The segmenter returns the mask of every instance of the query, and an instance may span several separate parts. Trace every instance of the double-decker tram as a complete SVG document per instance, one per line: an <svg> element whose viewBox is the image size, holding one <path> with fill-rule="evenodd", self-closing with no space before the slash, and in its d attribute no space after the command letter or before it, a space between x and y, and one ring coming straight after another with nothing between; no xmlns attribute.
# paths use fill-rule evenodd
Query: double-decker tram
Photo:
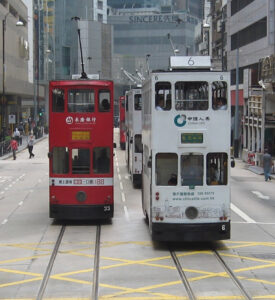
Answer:
<svg viewBox="0 0 275 300"><path fill-rule="evenodd" d="M127 153L128 170L131 176L131 180L134 187L141 187L142 160L142 147L141 136L142 124L141 126L142 120L142 113L141 115L142 104L141 89L137 88L136 89L132 89L127 93L128 97L128 102L126 114L127 114L128 126L127 125L128 132L126 145Z"/></svg>
<svg viewBox="0 0 275 300"><path fill-rule="evenodd" d="M120 96L119 101L119 123L120 135L119 133L120 141L120 148L125 151L126 132L125 123L125 96Z"/></svg>
<svg viewBox="0 0 275 300"><path fill-rule="evenodd" d="M51 81L49 87L49 142L50 174L50 217L61 219L90 219L111 218L113 214L113 135L113 82L105 80L83 80Z"/></svg>
<svg viewBox="0 0 275 300"><path fill-rule="evenodd" d="M143 170L142 177L142 203L144 213L148 219L150 231L154 240L195 241L206 241L230 238L230 178L229 174L230 148L230 129L231 123L229 74L225 72L210 71L210 57L183 57L175 56L170 58L170 71L152 72L143 86L142 93L143 102L142 113Z"/></svg>

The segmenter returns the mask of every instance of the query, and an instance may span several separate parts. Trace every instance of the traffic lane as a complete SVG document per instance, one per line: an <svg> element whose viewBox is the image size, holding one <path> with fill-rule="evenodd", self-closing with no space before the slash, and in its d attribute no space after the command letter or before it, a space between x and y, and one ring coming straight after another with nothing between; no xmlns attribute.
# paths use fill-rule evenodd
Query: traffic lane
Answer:
<svg viewBox="0 0 275 300"><path fill-rule="evenodd" d="M10 160L1 161L1 173L12 177L14 184L6 190L0 203L1 209L1 216L6 222L2 223L0 227L0 258L1 256L0 266L1 270L0 275L0 296L10 297L12 299L16 298L20 289L23 285L30 285L41 280L41 276L40 272L31 272L30 267L35 260L41 257L47 257L50 253L52 244L46 245L40 244L41 236L44 235L52 221L48 218L48 179L46 174L47 164L47 160L43 161L36 160L36 164L27 160L27 153L25 149L17 155L16 161ZM45 151L43 146L40 151Z"/></svg>
<svg viewBox="0 0 275 300"><path fill-rule="evenodd" d="M231 202L235 205L240 209L253 220L260 223L274 223L275 217L275 202L274 191L275 183L271 182L261 182L258 177L251 179L244 179L242 180L233 178L231 181ZM268 185L264 197L259 197L256 191L260 192L264 184Z"/></svg>
<svg viewBox="0 0 275 300"><path fill-rule="evenodd" d="M94 258L96 242L96 237L97 225L105 222L95 222L79 221L71 222L68 221L64 222L58 222L57 224L66 226L63 238L62 239L61 244L55 259L48 283L45 290L44 297L46 299L61 298L59 299L70 298L78 299L84 297L88 298L92 293L93 273L96 271L94 267Z"/></svg>

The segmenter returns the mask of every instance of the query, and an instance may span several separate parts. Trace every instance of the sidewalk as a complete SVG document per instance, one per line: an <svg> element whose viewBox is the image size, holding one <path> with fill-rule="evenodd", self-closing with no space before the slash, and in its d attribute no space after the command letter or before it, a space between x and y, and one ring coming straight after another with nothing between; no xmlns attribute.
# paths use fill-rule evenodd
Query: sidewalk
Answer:
<svg viewBox="0 0 275 300"><path fill-rule="evenodd" d="M22 145L19 145L17 152L20 152L27 148L27 136L23 136L22 139ZM2 156L0 156L0 160L4 160L9 158L13 156L12 151L8 152L10 153L5 154ZM43 136L39 138L34 140L34 144L35 144L41 140L48 137L47 133L46 135L45 133Z"/></svg>
<svg viewBox="0 0 275 300"><path fill-rule="evenodd" d="M236 166L238 169L238 165L241 166L246 169L258 175L264 175L264 172L262 167L256 166L251 165L245 162L240 159L235 159L236 164L235 168ZM275 179L275 173L272 173L271 176L272 179Z"/></svg>

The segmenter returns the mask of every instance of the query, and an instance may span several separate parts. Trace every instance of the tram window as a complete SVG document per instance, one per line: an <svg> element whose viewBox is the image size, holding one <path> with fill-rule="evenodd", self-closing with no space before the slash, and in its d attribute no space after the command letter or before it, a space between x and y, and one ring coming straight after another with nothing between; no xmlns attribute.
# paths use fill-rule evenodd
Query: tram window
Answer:
<svg viewBox="0 0 275 300"><path fill-rule="evenodd" d="M82 148L78 149L72 149L71 153L72 155L72 174L89 174L90 172L90 151L89 149L85 149Z"/></svg>
<svg viewBox="0 0 275 300"><path fill-rule="evenodd" d="M162 111L165 110L170 110L171 108L171 83L169 82L157 82L155 85L155 106L156 110Z"/></svg>
<svg viewBox="0 0 275 300"><path fill-rule="evenodd" d="M52 172L55 174L68 174L69 172L69 152L67 147L55 147L53 148L52 165Z"/></svg>
<svg viewBox="0 0 275 300"><path fill-rule="evenodd" d="M53 89L52 92L52 111L55 112L64 112L65 103L64 100L64 90L58 89Z"/></svg>
<svg viewBox="0 0 275 300"><path fill-rule="evenodd" d="M173 153L158 153L156 156L156 169L155 173L156 181L156 185L164 186L173 185L177 185L178 164L178 158L177 154ZM173 181L171 185L171 177L174 177L172 176L176 176L174 182Z"/></svg>
<svg viewBox="0 0 275 300"><path fill-rule="evenodd" d="M105 174L110 172L110 148L106 147L95 147L93 150L93 172L96 174Z"/></svg>
<svg viewBox="0 0 275 300"><path fill-rule="evenodd" d="M215 110L226 110L227 108L227 83L223 81L217 81L212 83L212 108Z"/></svg>
<svg viewBox="0 0 275 300"><path fill-rule="evenodd" d="M142 145L141 136L140 134L136 134L134 137L134 143L135 149L135 153L142 153Z"/></svg>
<svg viewBox="0 0 275 300"><path fill-rule="evenodd" d="M101 90L100 92L99 90L99 112L109 112L110 110L110 93L109 91L105 91Z"/></svg>
<svg viewBox="0 0 275 300"><path fill-rule="evenodd" d="M228 181L228 157L227 153L208 153L207 156L207 163L206 161L207 169L207 185L227 185Z"/></svg>
<svg viewBox="0 0 275 300"><path fill-rule="evenodd" d="M206 82L197 82L193 81L195 82L176 82L175 87L176 110L208 110L208 83Z"/></svg>
<svg viewBox="0 0 275 300"><path fill-rule="evenodd" d="M68 112L94 112L94 107L95 101L94 92L93 90L83 89L76 89L72 90L68 90Z"/></svg>
<svg viewBox="0 0 275 300"><path fill-rule="evenodd" d="M188 154L183 154L181 157L181 185L184 186L202 186L203 184L203 155L199 153L186 153Z"/></svg>
<svg viewBox="0 0 275 300"><path fill-rule="evenodd" d="M142 108L142 101L141 94L135 94L134 99L134 106L135 110L141 110Z"/></svg>
<svg viewBox="0 0 275 300"><path fill-rule="evenodd" d="M126 111L128 111L128 95L126 95L126 102L125 100L126 104Z"/></svg>

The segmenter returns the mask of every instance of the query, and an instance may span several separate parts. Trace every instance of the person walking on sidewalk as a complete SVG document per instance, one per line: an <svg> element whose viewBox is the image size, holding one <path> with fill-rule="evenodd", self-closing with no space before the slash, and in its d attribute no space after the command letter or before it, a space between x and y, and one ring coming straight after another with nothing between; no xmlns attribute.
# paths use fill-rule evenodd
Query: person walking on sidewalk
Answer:
<svg viewBox="0 0 275 300"><path fill-rule="evenodd" d="M269 155L267 147L264 151L263 160L263 167L264 171L265 181L271 180L270 174L271 172L272 162L272 158L270 154Z"/></svg>
<svg viewBox="0 0 275 300"><path fill-rule="evenodd" d="M28 141L28 145L29 157L30 159L35 156L34 155L32 152L33 151L34 139L34 138L32 134L30 135L29 136Z"/></svg>
<svg viewBox="0 0 275 300"><path fill-rule="evenodd" d="M13 155L13 159L16 160L16 152L18 149L18 144L14 137L12 137L10 144L8 147L8 149L12 149Z"/></svg>

